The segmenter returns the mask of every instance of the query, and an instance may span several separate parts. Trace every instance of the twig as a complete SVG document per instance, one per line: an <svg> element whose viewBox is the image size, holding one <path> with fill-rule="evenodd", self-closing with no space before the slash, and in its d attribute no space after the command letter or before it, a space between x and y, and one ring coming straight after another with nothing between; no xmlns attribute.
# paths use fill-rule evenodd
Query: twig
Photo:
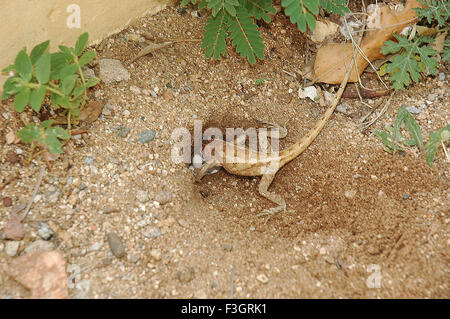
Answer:
<svg viewBox="0 0 450 319"><path fill-rule="evenodd" d="M40 173L34 189L31 197L26 208L21 220L23 221L27 215L39 188L40 185L44 174L45 173L45 169L43 166L40 171Z"/></svg>
<svg viewBox="0 0 450 319"><path fill-rule="evenodd" d="M390 96L383 108L377 116L372 120L361 124L363 129L366 129L376 122L386 111L388 108L395 93L395 91L393 91Z"/></svg>

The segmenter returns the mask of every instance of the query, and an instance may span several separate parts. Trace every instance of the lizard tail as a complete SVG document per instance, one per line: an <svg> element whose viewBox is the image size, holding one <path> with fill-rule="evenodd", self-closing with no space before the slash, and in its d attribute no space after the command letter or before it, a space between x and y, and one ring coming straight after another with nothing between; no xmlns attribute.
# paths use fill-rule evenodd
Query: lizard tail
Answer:
<svg viewBox="0 0 450 319"><path fill-rule="evenodd" d="M301 154L305 150L309 147L309 146L315 139L321 131L330 118L334 111L338 103L333 103L326 111L322 116L316 123L315 125L307 134L294 144L288 147L280 152L280 157L282 158L280 168L286 164Z"/></svg>

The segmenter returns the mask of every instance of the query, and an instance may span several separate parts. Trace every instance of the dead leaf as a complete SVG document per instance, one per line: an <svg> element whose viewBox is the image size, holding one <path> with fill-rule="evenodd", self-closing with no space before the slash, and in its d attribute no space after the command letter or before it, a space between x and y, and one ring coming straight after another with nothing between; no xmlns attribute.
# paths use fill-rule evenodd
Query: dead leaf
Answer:
<svg viewBox="0 0 450 319"><path fill-rule="evenodd" d="M16 214L12 214L5 228L4 233L6 239L18 241L23 239L24 237L24 228L22 223L22 219L17 215Z"/></svg>
<svg viewBox="0 0 450 319"><path fill-rule="evenodd" d="M69 297L68 286L68 280L66 272L66 263L60 252L56 251L30 253L16 258L8 265L7 271L10 276L30 290L32 299L61 299Z"/></svg>
<svg viewBox="0 0 450 319"><path fill-rule="evenodd" d="M329 36L336 34L336 33L339 29L339 25L335 23L330 21L326 21L322 22L323 21L317 21L316 23L316 27L313 33L312 32L311 40L315 42L322 42L326 38Z"/></svg>
<svg viewBox="0 0 450 319"><path fill-rule="evenodd" d="M149 54L166 47L173 44L175 42L169 41L161 43L152 43L148 45L144 48L132 59L130 63L132 63L141 57Z"/></svg>
<svg viewBox="0 0 450 319"><path fill-rule="evenodd" d="M91 124L98 119L97 118L101 115L103 109L104 103L101 101L91 101L86 105L80 113L79 120L87 123Z"/></svg>
<svg viewBox="0 0 450 319"><path fill-rule="evenodd" d="M424 6L415 0L407 0L403 11L397 12L391 10L389 6L384 5L380 5L379 9L374 12L379 12L379 16L373 17L371 24L381 27L374 30L366 31L360 46L369 61L373 61L385 57L379 52L385 41L393 38L393 33L399 33L407 26L416 22L417 13L412 9ZM317 82L322 82L332 84L341 84L347 70L346 66L350 65L353 54L353 49L351 43L331 43L323 46L318 50L314 64L314 72L307 78ZM359 76L365 69L369 63L359 52L356 56L356 66L353 67L348 82L357 82Z"/></svg>
<svg viewBox="0 0 450 319"><path fill-rule="evenodd" d="M444 48L444 44L448 31L446 31L437 35L434 42L430 44L431 47L439 53L441 53L442 52Z"/></svg>

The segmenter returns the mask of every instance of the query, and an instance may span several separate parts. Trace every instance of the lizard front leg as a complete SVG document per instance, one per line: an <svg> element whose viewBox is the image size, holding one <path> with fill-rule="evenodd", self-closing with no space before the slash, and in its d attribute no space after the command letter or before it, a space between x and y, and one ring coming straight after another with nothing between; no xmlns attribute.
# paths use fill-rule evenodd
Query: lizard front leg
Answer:
<svg viewBox="0 0 450 319"><path fill-rule="evenodd" d="M208 171L215 167L220 166L220 165L219 161L213 159L209 161L204 163L201 168L197 175L195 176L195 180L196 182L200 182L203 177L208 173Z"/></svg>
<svg viewBox="0 0 450 319"><path fill-rule="evenodd" d="M268 188L272 182L275 176L275 173L271 174L263 174L259 184L259 193L264 197L277 204L278 206L265 210L257 216L269 215L273 215L281 211L286 211L286 204L284 198L277 194L269 192Z"/></svg>

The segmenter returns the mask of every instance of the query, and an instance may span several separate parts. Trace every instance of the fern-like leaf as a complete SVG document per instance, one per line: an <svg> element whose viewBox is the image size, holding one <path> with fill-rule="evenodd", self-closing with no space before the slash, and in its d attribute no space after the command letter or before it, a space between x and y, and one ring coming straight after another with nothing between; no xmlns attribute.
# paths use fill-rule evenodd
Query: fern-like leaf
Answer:
<svg viewBox="0 0 450 319"><path fill-rule="evenodd" d="M228 19L230 37L232 41L232 45L236 47L236 51L240 54L242 58L247 58L250 64L254 64L256 61L256 57L260 59L265 58L263 53L264 47L263 40L255 22L251 17L249 13L244 6L240 6L235 16Z"/></svg>
<svg viewBox="0 0 450 319"><path fill-rule="evenodd" d="M224 10L232 16L236 16L236 7L240 5L238 0L210 0L207 5L207 9L212 9L212 12L211 12L213 16L216 16L219 12Z"/></svg>
<svg viewBox="0 0 450 319"><path fill-rule="evenodd" d="M412 80L417 83L418 83L420 76L420 72L424 72L427 66L431 74L437 73L436 72L437 61L430 57L437 54L437 52L425 44L435 41L429 37L419 37L413 41L409 41L406 37L395 34L394 35L398 42L391 41L391 40L384 42L384 46L380 49L382 54L394 53L401 52L390 59L386 67L386 71L391 74L391 79L394 83L393 85L395 90L399 90L410 84Z"/></svg>
<svg viewBox="0 0 450 319"><path fill-rule="evenodd" d="M211 15L210 16L204 29L204 32L201 49L206 49L205 54L206 59L211 57L212 55L215 60L219 59L221 55L226 56L226 39L227 35L226 31L227 27L226 23L229 16L226 12L222 11L215 16Z"/></svg>
<svg viewBox="0 0 450 319"><path fill-rule="evenodd" d="M346 4L347 0L320 0L320 6L324 8L327 12L332 13L338 15L343 15L346 13L350 12L350 10L347 6Z"/></svg>
<svg viewBox="0 0 450 319"><path fill-rule="evenodd" d="M269 23L271 19L268 13L272 13L274 14L276 13L276 9L272 6L272 1L270 0L240 0L240 6L245 6L249 12L250 16L254 17L259 20L262 19L266 22Z"/></svg>
<svg viewBox="0 0 450 319"><path fill-rule="evenodd" d="M282 0L282 5L285 9L285 14L290 17L290 23L297 24L298 28L301 32L306 32L307 26L308 26L310 30L314 30L316 25L316 21L314 15L319 13L319 0Z"/></svg>
<svg viewBox="0 0 450 319"><path fill-rule="evenodd" d="M180 2L180 6L185 6L190 3L191 3L195 5L197 2L197 0L183 0Z"/></svg>
<svg viewBox="0 0 450 319"><path fill-rule="evenodd" d="M418 13L418 17L419 21L426 19L429 24L431 24L433 20L436 20L440 26L445 26L447 22L450 17L450 1L446 0L445 1L433 0L419 0L420 3L427 6L424 8L413 8Z"/></svg>

